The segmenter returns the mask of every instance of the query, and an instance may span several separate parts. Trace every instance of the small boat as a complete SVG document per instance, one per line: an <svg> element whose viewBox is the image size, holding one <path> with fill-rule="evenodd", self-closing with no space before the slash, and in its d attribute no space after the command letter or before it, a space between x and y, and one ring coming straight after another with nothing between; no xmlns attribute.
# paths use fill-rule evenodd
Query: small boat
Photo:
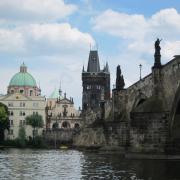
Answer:
<svg viewBox="0 0 180 180"><path fill-rule="evenodd" d="M62 145L61 144L60 149L68 149L68 146Z"/></svg>

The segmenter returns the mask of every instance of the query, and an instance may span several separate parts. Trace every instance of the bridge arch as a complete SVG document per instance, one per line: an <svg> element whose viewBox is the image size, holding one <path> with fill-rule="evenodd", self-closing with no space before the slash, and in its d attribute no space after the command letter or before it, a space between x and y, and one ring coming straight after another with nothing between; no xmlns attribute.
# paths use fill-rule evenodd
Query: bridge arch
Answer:
<svg viewBox="0 0 180 180"><path fill-rule="evenodd" d="M141 92L139 92L139 95L135 98L134 103L132 107L131 112L133 112L133 110L134 110L139 106L144 103L147 99L147 97L145 96L146 95Z"/></svg>
<svg viewBox="0 0 180 180"><path fill-rule="evenodd" d="M170 132L171 138L175 140L176 141L177 139L180 144L180 86L179 86L174 97L174 99L171 110L170 117L170 124L169 122Z"/></svg>

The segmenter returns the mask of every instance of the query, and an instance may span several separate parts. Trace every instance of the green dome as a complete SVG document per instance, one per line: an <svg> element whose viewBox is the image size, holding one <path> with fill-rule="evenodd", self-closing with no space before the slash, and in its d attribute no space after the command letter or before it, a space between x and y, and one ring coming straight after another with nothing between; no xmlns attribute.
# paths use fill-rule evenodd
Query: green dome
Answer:
<svg viewBox="0 0 180 180"><path fill-rule="evenodd" d="M55 88L54 90L49 97L51 99L53 99L62 98L60 94L62 93L59 94L59 90Z"/></svg>
<svg viewBox="0 0 180 180"><path fill-rule="evenodd" d="M36 82L32 75L27 72L27 67L23 64L20 68L20 72L15 74L11 79L9 85L10 86L29 86L33 87L37 86L36 83Z"/></svg>

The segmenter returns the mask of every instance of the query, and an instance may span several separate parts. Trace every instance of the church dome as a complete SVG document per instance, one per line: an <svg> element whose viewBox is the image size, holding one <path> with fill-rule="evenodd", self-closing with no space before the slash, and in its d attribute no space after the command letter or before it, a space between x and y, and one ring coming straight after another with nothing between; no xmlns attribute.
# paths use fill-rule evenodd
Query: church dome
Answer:
<svg viewBox="0 0 180 180"><path fill-rule="evenodd" d="M38 86L36 84L36 82L32 75L27 72L27 68L24 63L23 63L20 68L20 72L15 74L11 79L9 85L10 86L25 86L34 87Z"/></svg>
<svg viewBox="0 0 180 180"><path fill-rule="evenodd" d="M62 99L61 93L62 93L61 89L59 89L59 90L55 88L54 90L49 97L50 99L54 99L61 98Z"/></svg>

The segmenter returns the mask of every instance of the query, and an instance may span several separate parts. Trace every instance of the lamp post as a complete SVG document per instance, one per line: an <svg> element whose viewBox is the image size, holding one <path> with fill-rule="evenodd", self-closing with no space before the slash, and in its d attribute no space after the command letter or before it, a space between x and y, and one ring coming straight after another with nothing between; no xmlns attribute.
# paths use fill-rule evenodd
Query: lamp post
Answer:
<svg viewBox="0 0 180 180"><path fill-rule="evenodd" d="M139 65L140 71L140 81L142 78L141 77L142 65L141 64Z"/></svg>

